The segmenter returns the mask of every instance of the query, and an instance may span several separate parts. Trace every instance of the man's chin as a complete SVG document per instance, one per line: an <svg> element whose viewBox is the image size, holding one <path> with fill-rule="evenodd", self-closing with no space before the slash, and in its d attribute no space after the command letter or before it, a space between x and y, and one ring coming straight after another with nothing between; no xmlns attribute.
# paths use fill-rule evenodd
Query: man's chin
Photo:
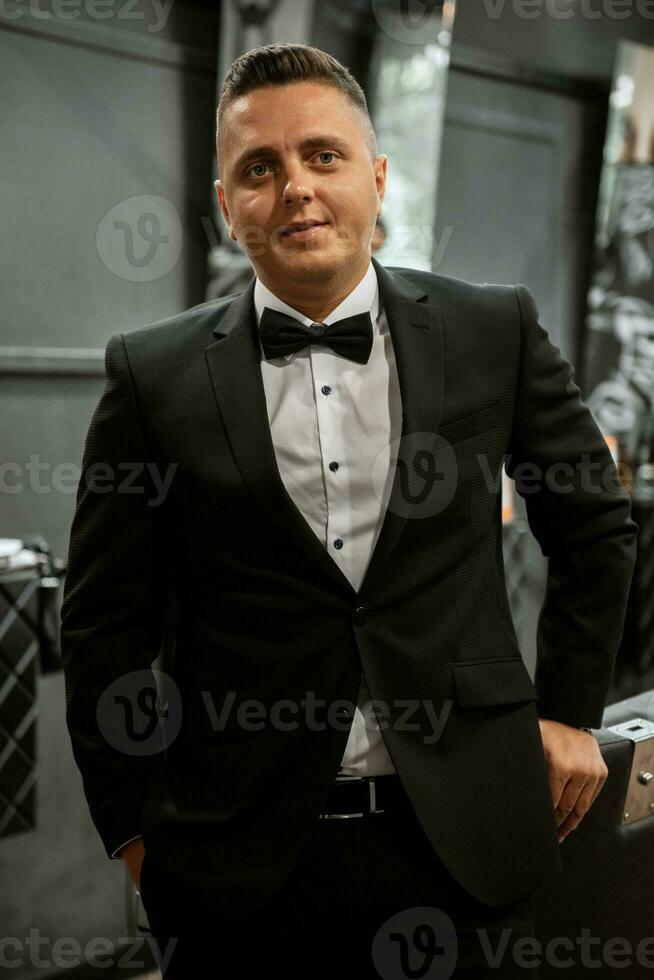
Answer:
<svg viewBox="0 0 654 980"><path fill-rule="evenodd" d="M318 276L327 276L348 265L348 258L326 249L314 249L310 250L301 250L285 251L276 255L278 268L291 277L312 274Z"/></svg>

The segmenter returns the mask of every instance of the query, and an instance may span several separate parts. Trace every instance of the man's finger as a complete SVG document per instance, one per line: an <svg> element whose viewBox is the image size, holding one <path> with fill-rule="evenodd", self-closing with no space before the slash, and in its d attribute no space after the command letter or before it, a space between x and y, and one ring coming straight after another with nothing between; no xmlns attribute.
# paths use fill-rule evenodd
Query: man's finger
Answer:
<svg viewBox="0 0 654 980"><path fill-rule="evenodd" d="M556 818L559 825L564 821L573 810L586 784L587 776L580 774L573 774L567 781L564 789L558 803L555 808Z"/></svg>
<svg viewBox="0 0 654 980"><path fill-rule="evenodd" d="M604 773L600 774L595 788L592 796L590 805L592 806L604 785L608 776L608 768Z"/></svg>
<svg viewBox="0 0 654 980"><path fill-rule="evenodd" d="M551 794L552 794L553 805L556 810L560 802L570 777L569 773L559 768L552 765L548 765L548 771Z"/></svg>
<svg viewBox="0 0 654 980"><path fill-rule="evenodd" d="M606 777L601 776L597 777L588 777L588 778L571 810L559 825L559 834L564 836L572 830L576 829L594 802L604 783Z"/></svg>

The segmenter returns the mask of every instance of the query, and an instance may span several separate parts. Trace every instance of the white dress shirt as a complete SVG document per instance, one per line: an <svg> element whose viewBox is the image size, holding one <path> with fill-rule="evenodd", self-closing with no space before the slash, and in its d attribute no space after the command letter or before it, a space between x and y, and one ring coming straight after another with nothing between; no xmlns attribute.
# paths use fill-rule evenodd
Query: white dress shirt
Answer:
<svg viewBox="0 0 654 980"><path fill-rule="evenodd" d="M289 494L311 528L356 591L360 587L381 528L392 477L390 466L391 443L400 437L402 418L401 399L392 341L380 300L376 273L371 261L365 274L353 291L323 320L327 326L340 319L369 311L373 327L373 344L369 359L364 365L335 353L329 347L313 344L296 353L266 360L261 347L261 367L269 421L279 472ZM396 773L369 701L370 695L363 676L357 705L339 773L354 776ZM258 325L265 306L289 314L308 326L314 321L278 298L257 277L254 289L254 303Z"/></svg>
<svg viewBox="0 0 654 980"><path fill-rule="evenodd" d="M390 466L391 443L400 437L402 420L401 397L391 336L380 300L376 273L371 261L365 274L352 291L323 321L327 326L339 319L369 311L373 327L373 343L369 359L364 365L336 354L329 347L313 344L296 353L266 360L260 345L262 375L271 434L280 475L292 500L356 591L360 587L382 525L392 477ZM396 773L373 712L363 675L357 705L339 772L341 776L382 775ZM309 326L313 321L278 298L257 277L254 289L254 303L258 325L265 306L289 314Z"/></svg>

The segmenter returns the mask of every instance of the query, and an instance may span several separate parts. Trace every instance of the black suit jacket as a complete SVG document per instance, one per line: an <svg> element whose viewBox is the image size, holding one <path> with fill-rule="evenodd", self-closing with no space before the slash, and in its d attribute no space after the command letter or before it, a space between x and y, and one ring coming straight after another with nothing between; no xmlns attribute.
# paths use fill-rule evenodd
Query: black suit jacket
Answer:
<svg viewBox="0 0 654 980"><path fill-rule="evenodd" d="M384 701L383 738L426 836L457 880L480 900L496 906L525 896L561 872L558 835L537 717L599 728L621 632L634 559L636 526L604 439L582 400L570 366L538 322L534 301L525 286L481 285L422 271L384 268L373 258L396 356L403 407L403 440L385 520L361 587L356 593L292 502L277 468L266 411L251 285L239 295L205 303L159 324L110 337L106 350L107 383L89 428L70 544L61 633L66 669L67 721L90 810L108 854L132 835L143 833L147 857L171 885L206 890L227 916L257 910L289 874L327 798L345 748L353 712L327 716L282 708L278 724L269 712L288 699L297 706L307 697L356 705L362 669L373 699ZM511 476L527 461L544 473L556 462L575 466L585 458L605 479L590 487L576 474L562 493L563 475L523 487L531 527L549 561L547 592L538 627L538 661L533 684L516 641L504 584L498 475L504 458ZM126 719L125 683L132 677L149 679L172 601L176 609L168 716L174 736L164 750L148 754L115 746ZM96 462L129 476L131 490L107 481L102 493L85 485ZM242 724L235 709L252 697L262 708L263 725ZM442 469L432 503L423 503L430 458ZM151 484L154 464L159 474L175 471L165 499ZM446 720L438 739L425 701ZM230 717L218 726L208 704L218 713L233 698ZM146 461L152 466L139 475L124 466ZM148 714L132 711L135 729Z"/></svg>

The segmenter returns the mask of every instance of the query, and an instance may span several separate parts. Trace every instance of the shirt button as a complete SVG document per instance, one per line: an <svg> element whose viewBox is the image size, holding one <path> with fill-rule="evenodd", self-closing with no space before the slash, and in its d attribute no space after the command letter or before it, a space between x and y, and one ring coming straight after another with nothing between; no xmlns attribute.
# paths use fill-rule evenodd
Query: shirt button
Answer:
<svg viewBox="0 0 654 980"><path fill-rule="evenodd" d="M329 469L333 472L337 471L339 467L339 466L338 462L334 461L333 461L329 463Z"/></svg>
<svg viewBox="0 0 654 980"><path fill-rule="evenodd" d="M352 617L353 622L358 626L364 625L367 619L367 610L365 606L361 606L356 608L353 612Z"/></svg>
<svg viewBox="0 0 654 980"><path fill-rule="evenodd" d="M334 540L334 546L336 549L340 549L343 547L343 543L342 539L338 538Z"/></svg>
<svg viewBox="0 0 654 980"><path fill-rule="evenodd" d="M332 388L328 385L323 385L321 388L321 392L325 395L331 394L330 393Z"/></svg>

